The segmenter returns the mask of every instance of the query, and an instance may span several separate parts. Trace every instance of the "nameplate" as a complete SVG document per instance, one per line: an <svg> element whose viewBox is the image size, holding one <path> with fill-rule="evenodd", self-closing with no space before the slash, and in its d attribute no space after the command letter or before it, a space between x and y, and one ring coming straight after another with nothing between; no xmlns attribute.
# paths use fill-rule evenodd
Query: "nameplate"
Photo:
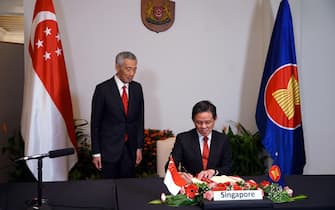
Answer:
<svg viewBox="0 0 335 210"><path fill-rule="evenodd" d="M263 198L263 194L262 190L232 190L230 191L214 191L214 201L219 201L238 200L262 200Z"/></svg>

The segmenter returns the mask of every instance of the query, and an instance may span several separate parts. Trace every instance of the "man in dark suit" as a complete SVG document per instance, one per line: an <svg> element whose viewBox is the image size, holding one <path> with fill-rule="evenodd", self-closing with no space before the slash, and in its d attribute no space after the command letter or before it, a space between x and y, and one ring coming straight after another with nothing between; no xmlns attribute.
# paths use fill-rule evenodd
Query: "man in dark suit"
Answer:
<svg viewBox="0 0 335 210"><path fill-rule="evenodd" d="M128 178L135 177L135 166L141 162L142 158L142 150L144 143L144 102L142 88L139 82L133 81L137 67L137 58L132 52L121 52L116 57L116 66L115 64L116 73L112 78L101 83L96 86L92 101L91 126L91 135L93 159L93 163L97 169L101 169L103 178Z"/></svg>
<svg viewBox="0 0 335 210"><path fill-rule="evenodd" d="M178 134L171 154L177 167L180 168L182 176L188 181L189 181L195 176L200 179L205 178L210 178L216 175L230 175L232 168L232 151L228 137L223 133L213 130L217 117L216 108L210 101L201 101L194 105L192 112L192 117L195 127L194 129Z"/></svg>

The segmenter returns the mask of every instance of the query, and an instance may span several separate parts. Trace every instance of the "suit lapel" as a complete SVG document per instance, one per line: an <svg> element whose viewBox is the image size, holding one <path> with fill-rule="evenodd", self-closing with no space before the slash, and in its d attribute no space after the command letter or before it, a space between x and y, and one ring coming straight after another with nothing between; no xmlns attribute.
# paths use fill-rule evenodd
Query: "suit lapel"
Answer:
<svg viewBox="0 0 335 210"><path fill-rule="evenodd" d="M133 108L133 104L134 90L133 82L130 82L128 86L128 117L131 113Z"/></svg>
<svg viewBox="0 0 335 210"><path fill-rule="evenodd" d="M191 142L188 144L192 146L191 150L195 152L199 155L196 155L197 159L196 158L196 163L194 163L198 166L197 167L202 169L202 156L200 148L199 139L198 132L197 134L196 129L193 129ZM193 143L194 140L197 143Z"/></svg>
<svg viewBox="0 0 335 210"><path fill-rule="evenodd" d="M118 103L118 107L120 108L121 113L124 113L124 117L126 117L125 112L123 105L123 104L119 90L114 77L116 76L113 76L111 83L111 90L113 91L111 91L113 95L112 97L116 100L116 103Z"/></svg>
<svg viewBox="0 0 335 210"><path fill-rule="evenodd" d="M220 148L218 144L219 142L216 136L215 132L212 132L212 137L211 141L210 150L208 161L208 167L211 167L214 160L216 159L217 155L216 155L218 152L218 148Z"/></svg>

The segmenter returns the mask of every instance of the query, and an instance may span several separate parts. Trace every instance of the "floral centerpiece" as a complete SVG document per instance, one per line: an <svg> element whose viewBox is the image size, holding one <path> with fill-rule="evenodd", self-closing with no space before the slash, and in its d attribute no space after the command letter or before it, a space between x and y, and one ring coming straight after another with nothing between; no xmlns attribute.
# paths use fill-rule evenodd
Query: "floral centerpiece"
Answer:
<svg viewBox="0 0 335 210"><path fill-rule="evenodd" d="M196 205L200 204L204 199L209 201L213 200L213 196L215 191L226 191L249 190L262 190L265 198L271 199L273 203L279 203L290 202L306 198L306 195L293 196L293 190L288 187L282 187L276 183L271 183L268 181L263 181L259 183L251 179L246 181L239 177L228 177L237 180L235 181L229 181L222 183L218 183L211 180L211 179L193 182L182 187L178 195L167 195L164 193L161 194L160 200L154 200L149 202L149 204L164 204L175 207L189 205Z"/></svg>
<svg viewBox="0 0 335 210"><path fill-rule="evenodd" d="M177 170L172 157L170 157L168 168L164 181L165 184L172 195L167 195L163 192L160 199L150 201L149 204L164 204L175 207L189 205L196 205L205 200L209 201L214 200L214 196L216 192L229 192L232 194L246 190L256 192L256 190L261 197L256 199L263 199L263 197L270 199L272 202L277 203L291 202L297 200L306 198L306 195L293 196L293 190L288 187L289 186L283 187L276 183L263 180L260 184L252 179L245 180L237 176L215 176L210 179L202 177L200 181L197 177L193 178L191 183L186 182ZM277 166L275 170L279 170ZM276 177L278 181L280 177ZM271 173L271 168L269 173Z"/></svg>

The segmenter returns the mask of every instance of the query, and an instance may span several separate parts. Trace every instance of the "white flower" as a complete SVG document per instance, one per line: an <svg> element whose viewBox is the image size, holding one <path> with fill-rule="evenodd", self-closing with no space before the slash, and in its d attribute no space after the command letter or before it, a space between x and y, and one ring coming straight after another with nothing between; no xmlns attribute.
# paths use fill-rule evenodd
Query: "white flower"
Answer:
<svg viewBox="0 0 335 210"><path fill-rule="evenodd" d="M161 201L164 203L166 201L166 197L165 193L161 193Z"/></svg>
<svg viewBox="0 0 335 210"><path fill-rule="evenodd" d="M285 186L284 189L288 194L291 198L293 195L293 190L287 186Z"/></svg>

